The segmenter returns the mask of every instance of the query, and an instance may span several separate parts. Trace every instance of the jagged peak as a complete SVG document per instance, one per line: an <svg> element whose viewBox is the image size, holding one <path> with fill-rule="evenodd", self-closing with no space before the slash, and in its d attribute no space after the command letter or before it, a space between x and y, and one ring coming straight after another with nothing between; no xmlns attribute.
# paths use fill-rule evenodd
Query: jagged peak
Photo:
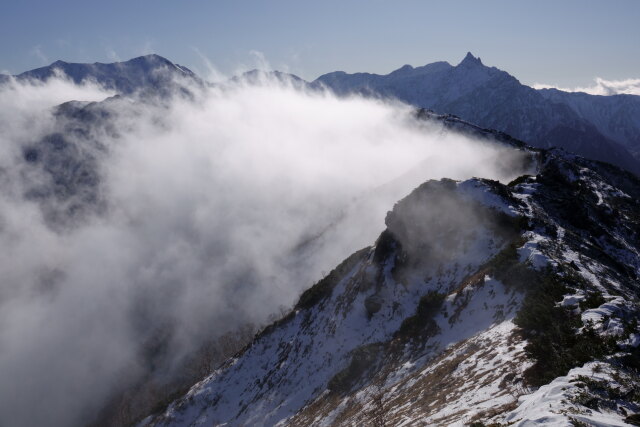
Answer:
<svg viewBox="0 0 640 427"><path fill-rule="evenodd" d="M471 52L467 52L467 53L465 57L458 65L459 66L467 65L465 66L474 65L483 65L482 61L481 61L480 57L475 57Z"/></svg>

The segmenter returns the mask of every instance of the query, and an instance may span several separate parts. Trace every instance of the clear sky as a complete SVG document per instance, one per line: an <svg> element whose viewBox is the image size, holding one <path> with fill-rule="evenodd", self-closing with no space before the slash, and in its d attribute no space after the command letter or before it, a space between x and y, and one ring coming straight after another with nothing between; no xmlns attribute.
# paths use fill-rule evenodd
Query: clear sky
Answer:
<svg viewBox="0 0 640 427"><path fill-rule="evenodd" d="M327 0L319 1L291 0L252 1L246 0L126 0L6 0L0 9L0 71L17 73L61 59L70 62L112 62L150 53L156 53L202 73L206 71L204 56L225 74L243 67L256 67L256 56L252 51L261 52L273 68L291 72L309 80L334 70L387 73L407 63L416 66L440 60L457 64L469 50L486 63L506 70L528 85L537 82L568 86L586 85L597 76L610 80L640 78L640 0L541 0L531 1L507 0L465 1L387 0Z"/></svg>

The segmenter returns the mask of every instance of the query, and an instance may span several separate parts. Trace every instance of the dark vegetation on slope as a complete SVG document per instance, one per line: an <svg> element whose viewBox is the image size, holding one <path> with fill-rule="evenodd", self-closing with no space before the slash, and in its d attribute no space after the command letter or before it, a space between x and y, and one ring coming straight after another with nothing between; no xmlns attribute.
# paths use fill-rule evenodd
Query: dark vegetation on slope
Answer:
<svg viewBox="0 0 640 427"><path fill-rule="evenodd" d="M616 351L615 339L602 338L589 325L583 325L579 314L575 313L574 307L562 307L557 305L576 284L588 289L588 284L578 275L566 268L561 268L555 271L549 268L541 272L520 261L517 249L524 243L524 238L517 238L510 243L481 269L510 287L514 287L526 295L514 322L520 329L521 336L529 342L525 348L527 355L536 362L523 373L527 384L536 387L546 384L558 376L564 375L572 368L593 360L601 358ZM602 295L592 291L583 303L585 308L597 307L603 302ZM584 326L582 332L576 332Z"/></svg>
<svg viewBox="0 0 640 427"><path fill-rule="evenodd" d="M589 325L584 325L575 306L563 307L559 305L564 296L577 288L589 290L592 286L579 276L567 265L538 271L519 261L517 249L523 242L517 241L510 244L490 261L486 265L488 273L508 286L526 292L522 305L513 322L519 327L519 334L528 342L524 351L535 363L523 373L527 385L537 387L548 383L559 376L565 375L570 369L580 366L589 361L598 360L615 353L619 350L614 337L602 337ZM586 298L581 304L581 309L595 308L600 306L604 301L602 294L595 291L589 291ZM631 354L622 360L628 366L635 359Z"/></svg>
<svg viewBox="0 0 640 427"><path fill-rule="evenodd" d="M39 204L48 225L55 229L74 226L76 222L101 211L105 208L106 202L98 190L100 183L100 170L96 155L100 152L97 148L71 138L60 132L54 132L33 143L26 146L23 150L24 164L20 165L23 169L25 176L40 176L40 180L26 180L25 197Z"/></svg>
<svg viewBox="0 0 640 427"><path fill-rule="evenodd" d="M590 324L583 324L579 312L601 306L606 301L601 292L575 272L578 268L573 262L540 271L520 262L517 249L524 241L515 241L498 254L490 263L496 277L504 283L526 291L526 295L515 322L520 329L521 336L527 340L526 353L536 362L524 374L526 383L531 386L540 386L587 362L607 358L622 350L616 343L617 338L600 336ZM638 178L613 166L576 158L578 165L560 161L548 152L542 152L544 165L535 182L541 186L535 196L552 218L565 228L565 240L578 251L605 265L607 271L602 272L601 285L608 286L606 278L610 276L633 290L636 276L632 267L623 264L611 254L611 248L620 248L616 235L624 235L626 240L638 248L638 201L634 198L610 198L601 201L590 182L581 178L580 167L585 166L605 174L617 188L620 180L626 190L639 192L640 188ZM559 305L564 296L579 290L585 294L585 299L576 306L563 307ZM638 365L638 349L633 349L617 361L623 367ZM557 236L555 225L547 223L544 217L535 219L535 226L540 227L551 236ZM528 181L531 177L520 177L509 184L510 188ZM633 323L636 319L631 317L627 326L628 332L635 330ZM614 289L609 289L611 293L619 293ZM605 249L604 241L609 248Z"/></svg>
<svg viewBox="0 0 640 427"><path fill-rule="evenodd" d="M582 390L571 399L572 403L587 407L592 410L611 411L620 412L624 415L640 410L640 375L636 372L620 369L620 367L616 367L611 375L612 381L607 381L583 375L579 376L571 382ZM635 413L626 417L625 421L632 425L637 425L640 420L640 414ZM602 365L596 365L593 372L601 372L603 368Z"/></svg>
<svg viewBox="0 0 640 427"><path fill-rule="evenodd" d="M514 321L519 328L522 337L528 341L525 351L535 361L534 365L527 369L524 373L525 380L528 385L537 387L548 383L557 377L567 374L570 369L580 366L589 361L601 359L617 351L616 337L601 337L590 325L584 325L579 314L574 307L564 307L557 305L576 283L581 280L574 274L561 275L556 271L548 270L539 274L534 286L528 292Z"/></svg>
<svg viewBox="0 0 640 427"><path fill-rule="evenodd" d="M566 266L556 269L548 268L543 271L535 270L525 263L520 262L517 249L525 241L517 240L507 246L486 264L491 275L506 285L527 293L514 322L520 329L520 336L528 341L525 350L527 355L536 362L524 372L524 378L527 385L537 387L548 383L555 378L566 374L570 369L614 353L617 349L614 338L603 338L588 325L584 325L574 307L562 307L557 304L576 287L589 289L590 285ZM593 291L585 302L590 308L600 300Z"/></svg>
<svg viewBox="0 0 640 427"><path fill-rule="evenodd" d="M625 254L631 251L640 251L640 179L614 166L575 157L572 162L553 160L553 151L545 154L551 160L545 162L537 181L544 186L544 191L538 191L534 196L536 200L557 223L565 229L564 239L575 251L604 265L607 269L601 273L601 284L607 288L610 278L621 284L637 297L640 293L638 282L637 266L629 265L624 262ZM601 180L608 184L625 192L627 195L613 193L601 200L602 195L593 188L593 180ZM583 177L581 175L581 168L589 168Z"/></svg>
<svg viewBox="0 0 640 427"><path fill-rule="evenodd" d="M332 377L327 386L330 391L342 395L347 393L353 389L359 382L375 373L379 368L385 353L384 349L385 345L382 343L374 343L358 347L352 351L349 365Z"/></svg>
<svg viewBox="0 0 640 427"><path fill-rule="evenodd" d="M414 315L404 319L399 329L394 334L394 338L408 339L412 338L421 337L425 339L438 333L439 329L433 318L439 311L446 297L445 294L435 291L431 291L421 297Z"/></svg>

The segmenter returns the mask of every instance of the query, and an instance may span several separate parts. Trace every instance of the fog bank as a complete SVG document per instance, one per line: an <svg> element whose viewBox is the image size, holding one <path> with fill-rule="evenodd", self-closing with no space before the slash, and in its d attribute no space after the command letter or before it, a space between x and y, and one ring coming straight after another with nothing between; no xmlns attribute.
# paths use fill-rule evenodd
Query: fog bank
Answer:
<svg viewBox="0 0 640 427"><path fill-rule="evenodd" d="M384 227L384 215L397 201L426 179L482 177L507 181L522 172L510 168L522 159L518 151L454 134L435 123L417 122L409 106L357 97L338 98L327 92L311 91L286 81L264 79L193 89L191 95L159 100L116 98L83 109L93 114L63 114L51 107L70 100L101 101L112 94L92 84L76 86L60 78L46 84L16 83L0 89L0 183L0 240L5 251L0 256L0 377L0 425L15 426L45 425L60 426L78 425L89 420L115 390L153 368L154 375L168 375L200 343L246 322L261 323L281 306L290 307L301 293L352 252L372 243Z"/></svg>

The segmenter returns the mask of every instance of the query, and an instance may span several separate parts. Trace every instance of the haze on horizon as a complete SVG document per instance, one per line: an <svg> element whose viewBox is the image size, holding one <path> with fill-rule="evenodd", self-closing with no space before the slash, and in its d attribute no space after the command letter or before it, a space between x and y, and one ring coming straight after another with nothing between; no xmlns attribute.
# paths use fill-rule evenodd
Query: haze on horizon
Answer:
<svg viewBox="0 0 640 427"><path fill-rule="evenodd" d="M329 1L319 6L287 0L276 3L263 1L194 3L186 4L167 1L113 2L81 1L47 2L29 0L5 5L0 20L0 72L15 74L60 60L71 62L112 62L154 52L206 76L209 62L227 76L240 70L264 66L267 60L272 68L293 73L309 81L330 71L388 73L405 64L418 66L437 61L446 61L456 65L469 50L486 64L506 70L525 84L574 88L599 87L598 77L607 83L640 78L640 29L637 25L640 3L632 0L618 1L613 8L609 2L545 1L528 4L499 0L450 4L412 0L390 3L385 2Z"/></svg>

